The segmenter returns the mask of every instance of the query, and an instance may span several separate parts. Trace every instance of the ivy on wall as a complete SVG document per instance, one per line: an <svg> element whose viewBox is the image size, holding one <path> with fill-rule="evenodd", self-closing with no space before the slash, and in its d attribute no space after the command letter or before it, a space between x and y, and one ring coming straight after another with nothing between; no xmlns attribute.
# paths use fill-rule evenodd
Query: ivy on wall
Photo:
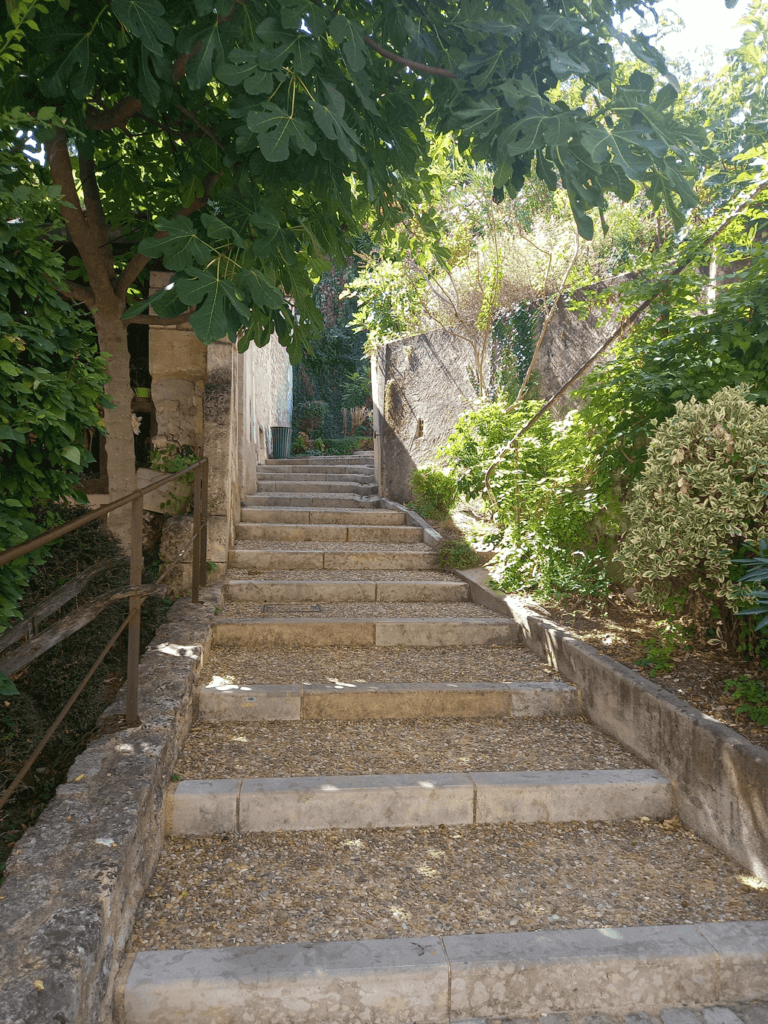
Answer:
<svg viewBox="0 0 768 1024"><path fill-rule="evenodd" d="M323 316L325 329L321 337L313 343L313 351L305 356L293 379L293 427L294 437L298 432L302 405L319 401L326 402L327 408L322 428L323 437L340 437L343 433L342 409L346 404L344 392L348 374L357 372L365 375L369 374L369 362L364 356L365 333L350 324L356 308L356 300L351 297L342 297L349 281L355 278L358 272L356 261L352 260L344 268L324 273L315 289L314 298Z"/></svg>

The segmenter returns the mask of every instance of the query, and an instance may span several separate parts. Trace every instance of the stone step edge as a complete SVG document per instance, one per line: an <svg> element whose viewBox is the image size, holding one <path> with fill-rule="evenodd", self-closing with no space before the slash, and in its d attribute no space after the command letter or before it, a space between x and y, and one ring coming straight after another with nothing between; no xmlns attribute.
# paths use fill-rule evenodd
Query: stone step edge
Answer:
<svg viewBox="0 0 768 1024"><path fill-rule="evenodd" d="M404 828L446 825L590 821L615 821L640 818L663 819L673 816L673 788L663 776L651 769L603 769L595 770L495 772L449 772L417 774L344 775L186 780L177 783L169 796L167 833L185 835L321 830L333 828Z"/></svg>
<svg viewBox="0 0 768 1024"><path fill-rule="evenodd" d="M430 603L450 601L457 604L470 603L468 586L459 582L427 581L307 580L244 580L226 580L222 585L224 599L235 603L257 600L248 594L255 591L264 593L268 603L279 603L274 595L293 592L301 596L286 598L290 603L301 599L313 603L384 602ZM320 590L328 592L330 596L315 598L306 595Z"/></svg>
<svg viewBox="0 0 768 1024"><path fill-rule="evenodd" d="M229 551L229 568L275 569L280 568L303 569L390 569L400 571L439 571L439 556L432 550L399 551L395 552L383 550L379 547L353 551L338 548L329 550L281 548L234 548Z"/></svg>
<svg viewBox="0 0 768 1024"><path fill-rule="evenodd" d="M298 616L294 618L217 618L212 625L214 644L219 646L260 641L266 644L292 640L299 646L331 646L341 644L352 646L425 646L508 645L517 642L518 632L516 625L512 619L454 618L303 618Z"/></svg>
<svg viewBox="0 0 768 1024"><path fill-rule="evenodd" d="M455 718L536 717L574 717L581 713L577 689L561 681L519 682L406 683L367 683L350 685L341 683L234 685L215 675L213 680L199 689L196 696L199 716L203 721L247 721L350 720L388 718Z"/></svg>
<svg viewBox="0 0 768 1024"><path fill-rule="evenodd" d="M349 941L303 942L247 947L153 951L134 954L125 962L117 981L117 1018L124 1024L208 1024L212 1020L235 1024L249 1014L263 1024L356 1024L363 1019L382 1024L441 1024L488 1017L538 1016L555 1011L615 1014L658 1012L665 1007L718 1005L768 998L768 921L737 921L716 923L499 933Z"/></svg>

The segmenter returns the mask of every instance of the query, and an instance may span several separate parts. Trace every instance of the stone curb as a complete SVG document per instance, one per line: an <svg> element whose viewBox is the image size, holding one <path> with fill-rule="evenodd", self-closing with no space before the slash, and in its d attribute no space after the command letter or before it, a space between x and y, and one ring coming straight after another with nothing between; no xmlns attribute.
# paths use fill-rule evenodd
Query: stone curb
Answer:
<svg viewBox="0 0 768 1024"><path fill-rule="evenodd" d="M321 646L417 646L428 647L481 645L509 645L517 642L518 632L516 625L504 619L452 618L414 618L346 619L339 617L303 618L298 615L294 618L217 618L213 626L214 643L218 646L233 644L240 646L282 645Z"/></svg>
<svg viewBox="0 0 768 1024"><path fill-rule="evenodd" d="M646 769L612 770L474 772L184 780L174 788L171 831L177 835L208 835L213 833L378 828L408 828L447 825L581 821L617 821L644 816L655 819L669 818L673 812L671 786L658 772Z"/></svg>
<svg viewBox="0 0 768 1024"><path fill-rule="evenodd" d="M238 1024L251 1018L262 1024L355 1024L363 1020L377 1024L446 1024L472 1018L529 1015L562 1011L589 1011L597 1013L653 1012L669 1006L695 1006L763 998L768 992L768 922L740 922L719 924L528 932L347 942L301 943L273 946L141 952L136 956L124 990L124 1024Z"/></svg>
<svg viewBox="0 0 768 1024"><path fill-rule="evenodd" d="M594 648L527 608L519 598L489 589L486 569L454 570L454 575L470 584L473 602L514 618L521 630L523 644L578 688L582 712L598 728L654 767L673 783L679 815L684 824L751 873L768 879L768 752L631 669L598 652Z"/></svg>
<svg viewBox="0 0 768 1024"><path fill-rule="evenodd" d="M374 549L351 552L340 549L334 551L312 550L257 550L238 548L230 551L230 568L269 569L309 569L422 570L433 571L438 569L437 555L431 552L384 552Z"/></svg>
<svg viewBox="0 0 768 1024"><path fill-rule="evenodd" d="M237 684L215 678L198 691L198 709L201 719L211 721L320 720L348 720L395 718L469 718L575 716L580 714L576 689L568 684L556 681L520 683L437 683L413 685L408 683L312 684Z"/></svg>
<svg viewBox="0 0 768 1024"><path fill-rule="evenodd" d="M0 959L0 1024L49 1024L53 1021L82 1024L108 1024L112 1019L113 992L120 959L131 933L135 913L154 868L164 837L164 802L170 776L191 723L196 682L210 646L214 608L221 600L219 588L208 587L202 594L204 603L196 607L183 600L174 606L140 662L139 707L142 725L96 739L72 764L66 784L61 785L37 822L15 846L8 863L0 903L0 932L3 936L3 955ZM104 718L120 714L124 709L124 693L104 714Z"/></svg>
<svg viewBox="0 0 768 1024"><path fill-rule="evenodd" d="M409 582L351 580L347 581L323 580L298 581L232 580L223 584L224 596L228 602L292 603L302 601L321 602L421 602L426 603L443 602L460 603L469 601L469 585L459 582L407 581Z"/></svg>
<svg viewBox="0 0 768 1024"><path fill-rule="evenodd" d="M423 531L423 541L431 547L436 549L440 547L443 542L442 536L436 531L419 515L414 511L401 504L386 498L380 498L380 505L381 508L393 511L403 512L408 520L412 525L420 527Z"/></svg>

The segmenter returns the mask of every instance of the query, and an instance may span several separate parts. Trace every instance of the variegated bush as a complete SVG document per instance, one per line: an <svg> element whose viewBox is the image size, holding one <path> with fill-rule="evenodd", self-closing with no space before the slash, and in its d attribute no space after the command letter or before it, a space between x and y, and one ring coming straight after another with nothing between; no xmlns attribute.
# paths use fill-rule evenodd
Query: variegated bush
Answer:
<svg viewBox="0 0 768 1024"><path fill-rule="evenodd" d="M642 601L657 607L682 606L690 595L712 598L724 611L750 604L751 588L732 579L742 574L733 570L732 560L741 546L756 546L761 538L768 537L768 408L756 405L748 396L747 386L720 389L708 402L676 403L676 414L658 427L649 447L647 461L628 508L631 523L616 559L624 564L627 580L640 585L639 595Z"/></svg>

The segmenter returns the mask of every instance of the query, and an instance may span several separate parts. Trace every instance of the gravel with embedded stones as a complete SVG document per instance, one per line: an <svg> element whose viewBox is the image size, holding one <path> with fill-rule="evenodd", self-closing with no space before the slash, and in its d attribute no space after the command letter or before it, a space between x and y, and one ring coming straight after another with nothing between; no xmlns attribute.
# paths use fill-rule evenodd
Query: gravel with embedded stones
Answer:
<svg viewBox="0 0 768 1024"><path fill-rule="evenodd" d="M502 646L460 646L441 648L398 646L382 648L371 647L295 648L270 648L252 649L226 646L213 649L200 682L205 686L214 676L234 682L254 684L319 683L335 682L372 683L382 682L419 684L426 682L442 683L461 682L522 682L560 679L556 674L547 670L527 648L515 645Z"/></svg>
<svg viewBox="0 0 768 1024"><path fill-rule="evenodd" d="M470 619L494 620L511 623L509 618L469 602L311 602L273 603L228 601L220 614L226 618L279 618L288 620L316 618L361 619Z"/></svg>
<svg viewBox="0 0 768 1024"><path fill-rule="evenodd" d="M346 721L300 721L245 723L196 723L189 736L174 771L182 779L419 773L623 769L646 767L644 762L591 726L585 719L550 718L528 718Z"/></svg>
<svg viewBox="0 0 768 1024"><path fill-rule="evenodd" d="M199 837L169 837L137 918L130 949L188 948L322 940L669 924L762 919L768 916L768 892L755 892L740 881L741 871L713 848L671 819L665 823L648 822L535 824L234 834Z"/></svg>
<svg viewBox="0 0 768 1024"><path fill-rule="evenodd" d="M428 570L371 570L359 569L341 570L319 569L249 569L238 567L231 567L226 574L226 580L299 581L351 581L374 582L457 582L456 577L450 573Z"/></svg>

